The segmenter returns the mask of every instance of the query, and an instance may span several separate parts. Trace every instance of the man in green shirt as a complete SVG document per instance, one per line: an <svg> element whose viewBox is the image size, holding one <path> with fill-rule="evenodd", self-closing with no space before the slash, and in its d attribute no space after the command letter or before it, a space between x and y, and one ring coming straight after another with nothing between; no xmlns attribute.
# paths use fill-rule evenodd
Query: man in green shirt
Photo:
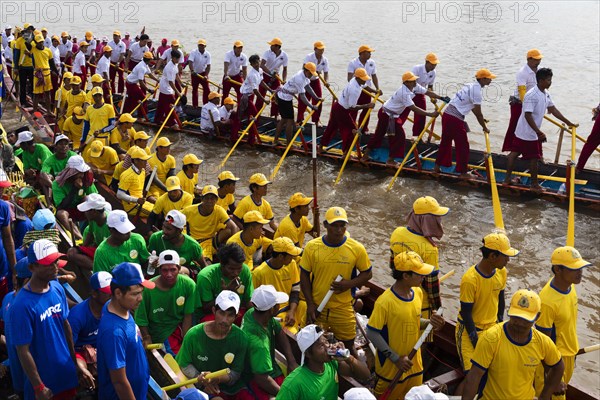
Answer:
<svg viewBox="0 0 600 400"><path fill-rule="evenodd" d="M195 305L201 322L213 319L212 311L217 297L220 292L224 290L228 290L236 292L241 298L242 315L250 306L250 301L253 290L253 285L250 268L244 263L245 257L244 252L240 246L236 244L227 244L219 249L218 256L220 263L210 265L203 269L198 275L195 296L196 301Z"/></svg>
<svg viewBox="0 0 600 400"><path fill-rule="evenodd" d="M248 342L246 335L240 328L233 323L240 309L240 298L236 293L224 289L216 298L213 304L214 321L205 322L195 326L188 331L176 359L184 374L190 378L198 378L198 383L203 386L203 390L213 397L219 397L225 400L234 399L246 395L245 382L240 378L244 369L247 354ZM218 371L229 367L231 373L209 380L205 379L206 373Z"/></svg>
<svg viewBox="0 0 600 400"><path fill-rule="evenodd" d="M34 142L34 138L32 132L28 131L19 132L17 140L14 145L22 149L21 157L23 164L25 182L33 186L41 187L43 193L48 200L50 194L48 188L43 186L40 181L41 176L40 173L43 164L46 159L52 155L52 153L46 145L37 143Z"/></svg>
<svg viewBox="0 0 600 400"><path fill-rule="evenodd" d="M327 352L342 348L344 344L340 342L331 346L323 336L323 331L319 326L312 324L303 328L297 335L297 341L302 354L302 366L296 369L286 377L276 398L278 400L299 400L338 399L339 383L338 372L343 375L352 377L356 379L364 380L370 378L370 372L366 364L351 355L346 358L333 357Z"/></svg>
<svg viewBox="0 0 600 400"><path fill-rule="evenodd" d="M267 399L276 396L284 379L284 375L275 359L275 348L281 351L287 361L288 374L298 367L291 349L290 344L278 321L273 318L279 313L280 304L288 303L289 297L286 293L277 291L273 285L261 285L254 290L251 301L254 307L246 312L243 319L242 330L246 333L249 344L248 358L252 377L249 383L250 389L258 399Z"/></svg>
<svg viewBox="0 0 600 400"><path fill-rule="evenodd" d="M40 179L41 184L51 188L53 179L61 172L65 169L68 159L73 156L77 155L77 153L69 149L69 138L63 134L55 136L54 145L54 153L46 159L43 163L41 171L42 173Z"/></svg>
<svg viewBox="0 0 600 400"><path fill-rule="evenodd" d="M194 309L194 301L193 296L195 285L193 280L187 276L180 273L180 256L173 250L165 250L159 254L159 276L151 279L156 285L155 290L144 290L142 301L135 314L135 322L139 326L144 344L163 343L168 352L176 355L179 351L184 337L192 325L192 316Z"/></svg>
<svg viewBox="0 0 600 400"><path fill-rule="evenodd" d="M133 232L135 227L129 220L127 214L122 210L113 210L108 215L107 222L110 232L110 236L99 245L95 253L93 267L93 272L105 271L110 272L117 265L123 262L137 263L144 269L147 265L149 256L144 239L141 235Z"/></svg>

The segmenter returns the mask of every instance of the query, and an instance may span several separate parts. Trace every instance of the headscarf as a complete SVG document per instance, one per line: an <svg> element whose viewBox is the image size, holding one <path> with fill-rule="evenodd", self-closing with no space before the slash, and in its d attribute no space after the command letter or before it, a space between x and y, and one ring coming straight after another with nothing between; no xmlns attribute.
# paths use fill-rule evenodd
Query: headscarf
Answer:
<svg viewBox="0 0 600 400"><path fill-rule="evenodd" d="M440 240L443 235L442 217L429 214L424 214L418 215L411 211L408 217L407 226L409 229L422 235L430 241L432 245L437 246L435 239Z"/></svg>

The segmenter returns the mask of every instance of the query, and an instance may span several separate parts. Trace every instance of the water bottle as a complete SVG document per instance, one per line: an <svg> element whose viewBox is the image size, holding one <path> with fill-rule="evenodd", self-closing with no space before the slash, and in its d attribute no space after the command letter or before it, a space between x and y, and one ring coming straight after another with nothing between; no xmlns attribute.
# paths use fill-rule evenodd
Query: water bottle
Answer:
<svg viewBox="0 0 600 400"><path fill-rule="evenodd" d="M559 191L558 189L558 194L565 194L566 192L566 187L565 183L562 183L560 186Z"/></svg>
<svg viewBox="0 0 600 400"><path fill-rule="evenodd" d="M367 359L366 352L362 349L358 349L357 351L358 359L362 362L366 364L367 363Z"/></svg>
<svg viewBox="0 0 600 400"><path fill-rule="evenodd" d="M154 265L158 260L160 258L156 255L156 251L154 250L153 250L148 260L148 263L147 272L149 276L153 276L154 275L156 271Z"/></svg>
<svg viewBox="0 0 600 400"><path fill-rule="evenodd" d="M348 358L350 355L350 350L348 349L343 349L337 348L339 349L328 349L327 351L328 355L332 356L333 357L344 358Z"/></svg>

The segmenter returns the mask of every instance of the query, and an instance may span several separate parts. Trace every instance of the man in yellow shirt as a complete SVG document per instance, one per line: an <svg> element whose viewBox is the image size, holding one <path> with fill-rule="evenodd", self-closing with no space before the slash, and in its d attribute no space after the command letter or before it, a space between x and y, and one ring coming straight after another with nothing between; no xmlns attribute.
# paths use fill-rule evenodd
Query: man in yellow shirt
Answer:
<svg viewBox="0 0 600 400"><path fill-rule="evenodd" d="M198 178L199 165L204 161L199 159L195 154L190 153L183 156L183 165L182 170L177 173L177 177L178 177L181 183L182 189L193 196L195 195L195 188L198 183L199 185Z"/></svg>
<svg viewBox="0 0 600 400"><path fill-rule="evenodd" d="M104 91L104 84L105 81L103 77L99 74L93 74L91 78L92 86L88 91L86 95L86 102L90 105L94 104L93 93L93 89L96 87L100 87L103 91L103 102L106 103L110 103L110 98L108 102L107 100L106 102L108 93Z"/></svg>
<svg viewBox="0 0 600 400"><path fill-rule="evenodd" d="M148 145L148 141L151 137L144 131L139 131L134 134L133 141L133 145L141 148L145 150L145 152L149 155L151 155L151 150L149 146Z"/></svg>
<svg viewBox="0 0 600 400"><path fill-rule="evenodd" d="M66 117L71 116L75 107L81 107L85 111L84 103L86 102L86 94L81 88L82 83L81 78L77 76L73 76L70 83L71 90L67 94L66 98L65 107L60 110L59 115L63 115Z"/></svg>
<svg viewBox="0 0 600 400"><path fill-rule="evenodd" d="M162 227L165 216L172 210L183 211L183 209L191 205L193 201L193 196L182 190L179 179L175 176L172 176L166 179L166 186L167 192L161 195L157 200L154 206L153 210L148 219L148 225L160 228Z"/></svg>
<svg viewBox="0 0 600 400"><path fill-rule="evenodd" d="M543 363L548 370L546 382L538 398L540 400L550 400L552 393L558 389L565 367L557 348L550 338L532 327L539 316L541 305L540 297L533 291L521 289L513 295L508 313L509 320L501 324L497 324L480 335L471 361L473 366L466 377L462 400L472 400L478 392L480 399L486 400L505 399L532 399L536 396L533 384L536 369ZM482 388L479 387L484 373L487 377Z"/></svg>
<svg viewBox="0 0 600 400"><path fill-rule="evenodd" d="M234 212L236 207L235 202L235 193L236 183L239 179L230 171L222 171L218 176L218 194L219 198L217 204L224 208L230 215Z"/></svg>
<svg viewBox="0 0 600 400"><path fill-rule="evenodd" d="M306 233L315 233L314 227L307 218L309 211L309 206L313 199L312 197L306 197L303 193L297 192L291 196L288 202L290 209L290 214L285 217L280 223L276 232L275 233L274 238L285 237L291 238L295 245L302 248L303 247Z"/></svg>
<svg viewBox="0 0 600 400"><path fill-rule="evenodd" d="M117 153L121 158L125 155L131 146L131 142L136 133L133 127L133 123L137 121L137 118L132 117L130 113L124 113L119 117L116 128L110 133L110 145Z"/></svg>
<svg viewBox="0 0 600 400"><path fill-rule="evenodd" d="M23 30L20 35L15 41L13 53L13 70L16 75L18 72L19 88L19 100L21 105L27 105L27 95L31 93L30 88L33 87L33 76L34 78L33 60L31 52L28 50L27 46L33 38L34 27L26 23Z"/></svg>
<svg viewBox="0 0 600 400"><path fill-rule="evenodd" d="M73 74L68 71L63 74L62 78L62 82L59 88L57 88L55 95L55 103L57 110L66 110L66 104L68 92L71 90L71 79L73 78ZM62 131L65 120L65 118L70 117L70 115L59 115L58 126L62 133L66 133ZM75 146L75 143L72 144ZM76 144L79 146L79 143Z"/></svg>
<svg viewBox="0 0 600 400"><path fill-rule="evenodd" d="M38 104L41 97L43 106L50 111L51 101L50 95L53 88L51 78L51 71L57 74L59 73L55 64L51 50L44 46L44 37L40 34L34 37L35 43L29 43L25 42L26 47L33 57L34 64L33 95L33 107L34 111L38 111Z"/></svg>
<svg viewBox="0 0 600 400"><path fill-rule="evenodd" d="M62 126L62 133L68 136L73 145L74 150L78 150L80 148L80 144L83 133L83 120L85 113L82 107L78 106L74 108L72 116L67 117Z"/></svg>
<svg viewBox="0 0 600 400"><path fill-rule="evenodd" d="M92 88L92 95L94 100L94 104L87 107L84 119L84 125L82 141L82 145L86 143L87 139L89 133L93 134L95 139L98 139L102 141L104 145L108 146L109 142L110 132L115 128L115 109L110 103L104 103L103 96L103 91L101 87Z"/></svg>
<svg viewBox="0 0 600 400"><path fill-rule="evenodd" d="M581 283L583 275L583 268L593 265L584 260L576 249L569 246L556 248L551 257L552 270L554 277L550 279L541 291L539 295L541 299L541 311L540 316L536 323L537 330L549 336L556 345L562 357L565 368L558 394L552 397L554 400L560 399L564 400L567 386L573 374L575 363L575 358L579 348L577 333L578 300L575 285ZM544 370L541 366L536 372L535 386L538 398L544 385Z"/></svg>
<svg viewBox="0 0 600 400"><path fill-rule="evenodd" d="M316 323L332 331L338 340L343 341L345 346L355 355L354 341L356 330L356 321L352 302L351 289L366 284L372 276L371 264L364 246L357 241L345 235L348 220L346 212L342 207L332 207L326 212L324 226L327 232L324 236L309 241L306 246L300 262L301 274L301 289L307 304L307 323ZM321 312L316 310L331 287L335 292ZM342 275L342 280L335 282L337 275ZM359 275L353 277L356 269Z"/></svg>
<svg viewBox="0 0 600 400"><path fill-rule="evenodd" d="M108 185L110 185L115 168L119 161L119 157L114 149L106 145L100 140L94 140L89 147L90 148L86 162L90 165L94 173L96 179Z"/></svg>
<svg viewBox="0 0 600 400"><path fill-rule="evenodd" d="M168 177L175 176L176 159L170 154L170 149L171 143L169 139L165 137L162 137L157 140L157 145L156 152L152 154L148 162L152 168L157 168L157 172L156 175L161 182L165 182ZM154 185L152 185L150 189L150 194L158 198L158 197L166 192Z"/></svg>
<svg viewBox="0 0 600 400"><path fill-rule="evenodd" d="M250 269L252 271L254 267L254 257L260 257L261 261L264 253L268 253L268 249L272 242L271 240L263 236L263 225L269 223L269 221L263 218L259 211L253 210L247 212L243 218L243 229L230 237L226 243L236 243L243 249L246 256L245 263ZM260 255L255 254L260 250L262 251Z"/></svg>
<svg viewBox="0 0 600 400"><path fill-rule="evenodd" d="M122 202L125 211L134 216L138 214L139 207L143 207L139 215L143 217L147 217L153 209L153 204L146 197L144 193L145 188L146 168L147 161L150 157L142 148L134 148L131 155L132 166L124 171L120 176L117 196Z"/></svg>
<svg viewBox="0 0 600 400"><path fill-rule="evenodd" d="M269 224L273 231L277 231L277 224L274 220L274 215L270 203L264 198L267 194L268 190L268 185L272 183L272 182L268 180L264 174L260 173L256 173L251 176L249 181L250 185L249 187L251 194L243 198L238 204L233 214L233 220L239 228L242 228L242 219L246 212L253 210L257 210L262 214L264 218L270 221Z"/></svg>

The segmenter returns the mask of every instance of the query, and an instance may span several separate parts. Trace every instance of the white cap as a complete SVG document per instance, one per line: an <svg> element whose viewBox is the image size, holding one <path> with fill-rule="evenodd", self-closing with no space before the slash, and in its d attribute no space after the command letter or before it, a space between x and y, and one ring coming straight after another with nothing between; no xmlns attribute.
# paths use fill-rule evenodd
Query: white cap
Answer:
<svg viewBox="0 0 600 400"><path fill-rule="evenodd" d="M4 29L6 30L11 29L12 29L12 26L10 25L6 25Z"/></svg>
<svg viewBox="0 0 600 400"><path fill-rule="evenodd" d="M278 304L283 304L289 301L289 297L286 293L277 291L273 285L262 285L257 288L254 291L251 298L251 301L254 305L256 310L261 311L265 311L269 310Z"/></svg>
<svg viewBox="0 0 600 400"><path fill-rule="evenodd" d="M442 393L435 393L426 385L417 386L412 388L406 395L404 400L449 400L448 396Z"/></svg>
<svg viewBox="0 0 600 400"><path fill-rule="evenodd" d="M227 290L223 290L217 297L215 301L215 305L220 307L219 308L224 311L233 307L237 315L239 311L240 305L240 299L238 295L234 292Z"/></svg>
<svg viewBox="0 0 600 400"><path fill-rule="evenodd" d="M54 144L58 143L61 140L65 140L69 141L69 139L66 135L62 134L60 134L56 136L54 140Z"/></svg>
<svg viewBox="0 0 600 400"><path fill-rule="evenodd" d="M81 156L77 155L70 157L67 162L67 167L75 169L80 172L84 173L90 170L90 166L86 164L84 160Z"/></svg>
<svg viewBox="0 0 600 400"><path fill-rule="evenodd" d="M343 400L376 400L376 398L367 388L361 387L359 388L352 388L345 392Z"/></svg>
<svg viewBox="0 0 600 400"><path fill-rule="evenodd" d="M180 258L177 252L173 250L165 250L160 253L159 258L158 265L161 266L167 264L173 264L180 265Z"/></svg>
<svg viewBox="0 0 600 400"><path fill-rule="evenodd" d="M77 205L77 209L82 212L85 212L91 210L101 210L105 209L110 208L110 203L106 202L103 196L97 193L92 193L87 196L86 201Z"/></svg>
<svg viewBox="0 0 600 400"><path fill-rule="evenodd" d="M29 131L23 131L18 134L18 138L16 142L15 141L15 146L19 146L20 144L24 142L28 142L34 140L33 133Z"/></svg>
<svg viewBox="0 0 600 400"><path fill-rule="evenodd" d="M304 363L305 355L306 350L312 346L323 334L324 332L321 328L314 324L310 324L301 329L297 334L296 337L299 349L300 349L302 354L301 361L301 365L305 364Z"/></svg>
<svg viewBox="0 0 600 400"><path fill-rule="evenodd" d="M186 225L186 216L181 212L177 210L172 210L167 213L167 214L165 218L165 222L167 222L179 229L184 229Z"/></svg>
<svg viewBox="0 0 600 400"><path fill-rule="evenodd" d="M114 210L109 213L107 220L107 224L109 228L113 228L122 234L126 234L134 230L135 226L129 220L128 216L126 212L122 210Z"/></svg>

